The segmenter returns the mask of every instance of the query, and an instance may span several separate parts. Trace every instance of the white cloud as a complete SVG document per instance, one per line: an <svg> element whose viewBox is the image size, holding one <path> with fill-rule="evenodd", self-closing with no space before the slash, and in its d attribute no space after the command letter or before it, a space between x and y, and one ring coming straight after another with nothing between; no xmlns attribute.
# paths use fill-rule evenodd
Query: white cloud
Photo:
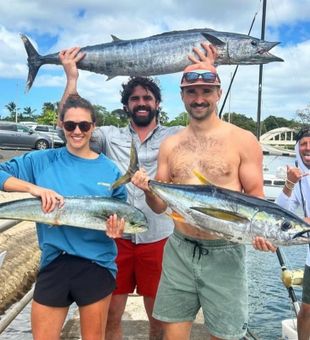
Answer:
<svg viewBox="0 0 310 340"><path fill-rule="evenodd" d="M22 32L27 33L38 50L51 53L67 47L89 45L111 41L110 33L122 39L139 38L171 30L208 27L221 31L247 33L254 14L258 12L252 35L260 37L261 13L261 1L236 0L232 1L227 0L207 1L159 0L147 3L143 0L132 2L121 0L116 2L97 0L73 0L64 1L56 0L48 2L41 0L13 0L1 3L0 12L1 21L0 32L0 83L13 78L26 80L27 75L26 54L18 33ZM306 106L310 101L309 91L310 47L309 24L310 20L310 2L306 0L283 0L280 7L277 0L269 0L267 10L267 23L266 40L274 41L281 40L283 32L278 27L282 24L287 25L287 33L302 21L307 22L308 26L300 27L298 43L292 41L274 48L271 52L285 59L285 63L274 63L264 66L263 99L263 114L290 115ZM256 117L257 97L258 66L241 66L233 86L231 95L225 109L250 115ZM118 77L106 83L106 76L80 71L79 92L92 101L112 109L120 107L120 85L126 78ZM44 65L37 76L31 93L32 97L41 88L48 88L50 96L58 96L64 87L65 77L60 67L52 68ZM179 82L180 74L160 77L164 97L163 109L173 116L184 110L179 97ZM227 90L234 66L220 66L219 70L223 83L223 91ZM36 41L44 36L45 46L37 46ZM53 37L53 43L48 44L48 37ZM60 100L52 97L51 101ZM57 94L52 91L55 87Z"/></svg>

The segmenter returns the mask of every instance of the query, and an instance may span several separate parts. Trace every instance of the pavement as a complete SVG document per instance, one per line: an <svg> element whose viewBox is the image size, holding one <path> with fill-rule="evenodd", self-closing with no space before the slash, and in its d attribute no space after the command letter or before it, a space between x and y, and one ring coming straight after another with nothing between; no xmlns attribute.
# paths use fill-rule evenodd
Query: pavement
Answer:
<svg viewBox="0 0 310 340"><path fill-rule="evenodd" d="M19 156L27 152L28 152L32 150L28 150L22 149L24 150L8 149L1 149L0 147L0 162L3 162L8 160L14 157Z"/></svg>

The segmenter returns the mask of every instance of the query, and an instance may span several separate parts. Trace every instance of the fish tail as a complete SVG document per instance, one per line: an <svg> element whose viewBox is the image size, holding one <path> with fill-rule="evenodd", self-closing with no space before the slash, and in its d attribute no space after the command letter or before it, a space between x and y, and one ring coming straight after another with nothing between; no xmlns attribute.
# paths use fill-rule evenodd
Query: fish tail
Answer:
<svg viewBox="0 0 310 340"><path fill-rule="evenodd" d="M114 189L115 189L120 186L124 184L126 184L130 182L132 175L130 173L126 172L126 174L122 176L112 184L111 188Z"/></svg>
<svg viewBox="0 0 310 340"><path fill-rule="evenodd" d="M132 177L139 168L139 164L138 155L133 141L132 140L131 146L130 157L130 161L129 166L126 173L122 176L116 181L112 184L111 188L114 189L115 189L121 185L129 183Z"/></svg>
<svg viewBox="0 0 310 340"><path fill-rule="evenodd" d="M44 57L41 56L36 50L26 35L22 34L21 33L21 38L24 44L28 57L28 66L29 70L28 75L26 86L26 90L24 91L28 92L30 89L33 83L38 71L42 64L44 64Z"/></svg>

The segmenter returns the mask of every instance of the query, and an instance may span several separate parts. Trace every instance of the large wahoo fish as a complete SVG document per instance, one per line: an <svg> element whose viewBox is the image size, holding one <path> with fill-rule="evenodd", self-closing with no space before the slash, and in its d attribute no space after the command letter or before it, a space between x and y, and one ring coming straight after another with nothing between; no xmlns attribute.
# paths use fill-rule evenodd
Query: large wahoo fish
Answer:
<svg viewBox="0 0 310 340"><path fill-rule="evenodd" d="M270 49L279 43L277 42L269 42L252 37L247 35L227 32L221 32L206 28L204 29L195 29L180 31L172 31L140 39L122 40L112 35L113 42L83 47L81 50L86 53L86 57L77 64L78 68L101 74L105 74L110 79L116 76L145 76L166 74L180 72L189 64L188 55L191 54L194 46L199 47L202 42L208 42L216 46L219 54L216 64L261 64L283 60L269 53ZM39 55L27 37L22 34L21 37L24 43L28 56L28 61L29 71L26 90L30 89L41 65L46 64L61 64L57 53L44 56Z"/></svg>
<svg viewBox="0 0 310 340"><path fill-rule="evenodd" d="M67 225L75 227L86 228L97 230L106 230L106 219L115 212L120 218L124 217L125 221L125 233L139 233L147 230L147 221L145 216L142 211L124 202L115 199L99 197L92 197L65 197L65 204L61 209L56 208L52 213L44 213L41 208L41 200L38 198L29 198L11 201L0 204L0 219L7 219L31 221L57 226L62 225Z"/></svg>
<svg viewBox="0 0 310 340"><path fill-rule="evenodd" d="M250 244L255 236L259 236L263 237L270 241L275 245L290 245L310 243L310 225L296 215L274 203L238 192L214 186L209 184L205 185L189 185L169 184L150 180L149 186L153 192L166 202L171 209L178 214L172 213L172 217L179 219L203 230L211 232L230 241L239 243Z"/></svg>

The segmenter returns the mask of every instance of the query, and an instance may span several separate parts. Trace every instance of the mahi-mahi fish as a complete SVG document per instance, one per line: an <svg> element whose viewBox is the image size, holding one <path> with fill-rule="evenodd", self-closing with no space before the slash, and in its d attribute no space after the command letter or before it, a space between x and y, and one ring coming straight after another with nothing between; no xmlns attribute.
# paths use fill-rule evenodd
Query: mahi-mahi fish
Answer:
<svg viewBox="0 0 310 340"><path fill-rule="evenodd" d="M85 197L64 197L64 206L60 208L56 207L51 213L43 213L41 206L41 200L38 198L29 198L11 201L0 204L0 219L8 219L28 221L38 222L55 226L59 226L63 225L98 230L106 230L106 221L109 216L116 213L118 217L125 219L125 224L124 233L139 233L147 230L147 221L145 216L142 211L132 206L125 202L116 199L91 196Z"/></svg>
<svg viewBox="0 0 310 340"><path fill-rule="evenodd" d="M109 79L118 76L146 76L168 74L182 71L190 62L187 56L192 53L193 47L197 47L201 48L201 42L207 42L217 46L218 56L216 63L220 65L235 64L241 65L258 64L263 64L275 61L282 61L284 60L269 53L270 49L279 43L277 42L268 42L248 35L236 33L215 31L207 28L178 31L172 31L139 39L123 40L112 35L112 42L83 47L81 51L87 54L76 66L80 69L107 75ZM25 35L21 33L21 39L23 40L28 57L28 65L29 69L26 90L30 90L40 66L44 64L53 64L60 65L59 52L43 56L39 54Z"/></svg>

